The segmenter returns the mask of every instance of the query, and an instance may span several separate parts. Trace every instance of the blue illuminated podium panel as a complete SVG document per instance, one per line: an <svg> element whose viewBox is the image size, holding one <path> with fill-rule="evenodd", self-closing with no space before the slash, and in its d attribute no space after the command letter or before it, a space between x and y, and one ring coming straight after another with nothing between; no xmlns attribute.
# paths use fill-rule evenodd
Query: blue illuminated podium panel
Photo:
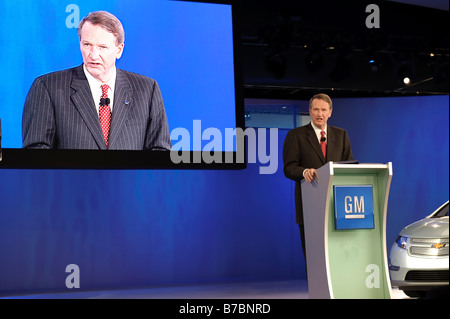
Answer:
<svg viewBox="0 0 450 319"><path fill-rule="evenodd" d="M373 185L359 185L355 186L347 185L334 185L334 195L335 229L374 229L373 204Z"/></svg>

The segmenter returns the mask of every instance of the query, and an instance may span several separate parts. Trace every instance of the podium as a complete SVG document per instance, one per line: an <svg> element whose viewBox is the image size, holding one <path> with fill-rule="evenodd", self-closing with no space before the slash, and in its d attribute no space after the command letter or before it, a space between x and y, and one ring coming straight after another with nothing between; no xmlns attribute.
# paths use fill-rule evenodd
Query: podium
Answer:
<svg viewBox="0 0 450 319"><path fill-rule="evenodd" d="M303 180L301 186L302 193L306 248L308 287L310 298L391 299L391 285L388 267L386 237L386 219L388 198L392 175L392 163L382 164L344 164L329 162L316 171L318 179L310 183Z"/></svg>

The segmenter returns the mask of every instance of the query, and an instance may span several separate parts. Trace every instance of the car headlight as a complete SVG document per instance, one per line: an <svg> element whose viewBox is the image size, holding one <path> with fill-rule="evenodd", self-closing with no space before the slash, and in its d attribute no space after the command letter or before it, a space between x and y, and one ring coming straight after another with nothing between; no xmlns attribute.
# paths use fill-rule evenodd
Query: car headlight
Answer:
<svg viewBox="0 0 450 319"><path fill-rule="evenodd" d="M405 249L407 248L407 237L399 236L398 236L396 240L397 241L395 241L398 246L399 247Z"/></svg>

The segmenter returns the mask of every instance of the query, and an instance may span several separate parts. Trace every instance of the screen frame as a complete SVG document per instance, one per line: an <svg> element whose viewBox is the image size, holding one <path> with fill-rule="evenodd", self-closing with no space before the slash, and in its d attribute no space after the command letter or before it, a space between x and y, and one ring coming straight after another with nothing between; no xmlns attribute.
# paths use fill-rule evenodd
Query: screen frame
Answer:
<svg viewBox="0 0 450 319"><path fill-rule="evenodd" d="M0 160L0 169L128 169L243 169L247 167L247 159L244 155L244 162L237 160L237 150L231 151L225 151L207 152L215 158L222 158L220 162L206 163L200 151L150 151L106 150L50 149L1 148L0 143L0 150L3 156ZM214 1L169 0L173 1L196 2L231 5L232 18L233 53L234 75L235 107L235 128L245 130L244 90L241 63L239 23L239 8L234 0L222 1ZM189 162L173 163L172 156L181 153L190 158ZM244 150L238 150L245 153L247 148L245 140Z"/></svg>

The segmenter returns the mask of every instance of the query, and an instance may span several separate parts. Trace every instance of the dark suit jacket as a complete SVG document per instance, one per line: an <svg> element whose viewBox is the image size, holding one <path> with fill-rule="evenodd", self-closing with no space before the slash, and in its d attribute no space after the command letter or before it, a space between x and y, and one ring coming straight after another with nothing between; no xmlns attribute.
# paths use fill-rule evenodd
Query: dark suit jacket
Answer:
<svg viewBox="0 0 450 319"><path fill-rule="evenodd" d="M97 149L106 149L98 116L95 106L99 101L93 101L92 94L82 66L77 67L44 75L37 78L32 85L25 102L23 113L22 131L24 148ZM109 150L169 150L171 146L170 136L166 114L160 90L156 81L141 75L117 69L115 91L109 141Z"/></svg>
<svg viewBox="0 0 450 319"><path fill-rule="evenodd" d="M353 159L349 137L346 131L342 129L328 125L327 128L327 159L324 158L318 139L311 124L310 124L290 130L285 139L283 150L284 173L286 177L295 181L295 194L296 220L298 224L303 224L303 215L301 189L300 183L303 178L303 171L308 168L319 168L329 161L344 161Z"/></svg>

